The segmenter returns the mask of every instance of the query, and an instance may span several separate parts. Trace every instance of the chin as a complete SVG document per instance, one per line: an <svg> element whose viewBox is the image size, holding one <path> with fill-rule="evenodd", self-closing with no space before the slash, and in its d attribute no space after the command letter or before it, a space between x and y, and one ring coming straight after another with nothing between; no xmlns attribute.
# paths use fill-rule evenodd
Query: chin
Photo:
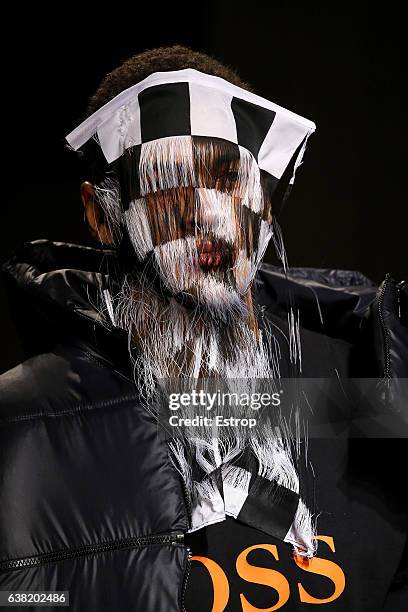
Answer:
<svg viewBox="0 0 408 612"><path fill-rule="evenodd" d="M219 318L225 320L234 317L244 317L247 313L247 309L242 295L233 287L228 284L224 281L217 279L215 275L209 274L199 274L195 283L187 287L183 287L179 293L175 296L176 300L184 306L192 310L197 309L203 311L212 318Z"/></svg>
<svg viewBox="0 0 408 612"><path fill-rule="evenodd" d="M226 320L234 316L245 316L247 311L244 297L248 287L248 283L243 283L242 279L247 276L248 270L242 269L242 265L237 268L234 261L230 259L216 269L205 269L200 263L200 256L194 237L182 239L159 245L154 250L154 254L156 271L162 283L178 303L190 309L197 309L206 310L209 316Z"/></svg>

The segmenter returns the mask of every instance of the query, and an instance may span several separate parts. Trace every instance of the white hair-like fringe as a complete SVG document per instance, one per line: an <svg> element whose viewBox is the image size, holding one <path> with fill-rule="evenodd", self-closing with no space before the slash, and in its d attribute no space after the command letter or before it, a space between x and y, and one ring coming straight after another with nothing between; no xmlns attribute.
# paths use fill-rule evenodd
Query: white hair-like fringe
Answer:
<svg viewBox="0 0 408 612"><path fill-rule="evenodd" d="M217 238L222 239L232 245L236 240L239 233L239 220L236 215L234 199L231 195L214 189L200 188L195 188L195 203L196 233L203 235L213 235Z"/></svg>
<svg viewBox="0 0 408 612"><path fill-rule="evenodd" d="M204 155L192 136L172 136L151 141L142 144L138 172L140 184L140 196L181 187L207 188L209 183L216 184L217 177L212 176L212 171L208 166L204 169L206 176L197 176L197 160L203 161ZM229 196L242 199L242 205L257 213L262 213L264 205L264 195L261 183L259 166L252 154L242 146L238 146L239 156L239 161L236 180L230 185ZM209 139L206 143L206 150L205 157L209 159L216 159L219 145L215 144Z"/></svg>
<svg viewBox="0 0 408 612"><path fill-rule="evenodd" d="M193 153L193 145L191 136L174 136L166 138L162 138L142 144L139 165L140 192L142 197L147 194L183 186L194 186L196 182Z"/></svg>
<svg viewBox="0 0 408 612"><path fill-rule="evenodd" d="M139 390L147 406L154 400L157 381L180 379L197 379L203 374L227 381L233 379L246 379L249 391L253 380L279 378L280 347L271 328L255 331L248 324L248 306L243 298L249 291L271 237L286 274L288 266L280 228L274 221L274 229L264 218L265 199L258 165L250 152L238 146L239 160L231 165L232 180L211 176L212 168L205 162L218 155L217 145L207 141L204 160L203 151L190 135L156 140L142 145L139 166L132 170L138 174L140 193L131 201L126 212L121 206L119 182L110 176L95 187L95 195L103 210L107 226L116 244L120 242L126 230L139 262L143 262L151 253L157 277L173 297L164 297L142 271L138 276L128 275L122 279L120 290L104 301L112 323L128 332L130 349L137 348L132 352ZM227 431L215 435L198 430L196 438L171 440L169 444L170 457L181 476L191 510L191 531L224 519L226 514L237 517L248 494L251 472L233 464L248 443L259 462L259 475L299 494L299 474L292 455L291 441L275 431L248 440L247 431ZM193 198L194 231L182 237L176 236L160 243L160 235L153 238L151 220L155 201L151 194L181 188L194 188ZM294 520L285 538L299 555L312 556L316 550L314 520L304 501L300 497ZM229 270L210 272L201 270L196 238L201 236L221 241L235 249L235 261ZM301 368L301 356L299 312L291 308L288 316L290 360ZM253 242L238 247L240 238L249 229L242 226L244 217L250 219ZM197 305L187 308L175 298L181 295L190 296ZM214 475L217 471L221 474L223 487L222 495ZM177 205L177 193L173 191L168 206ZM193 476L192 457L202 477Z"/></svg>
<svg viewBox="0 0 408 612"><path fill-rule="evenodd" d="M314 556L317 549L316 526L316 522L312 514L304 502L300 497L294 520L289 530L284 539L284 541L292 545L296 554L303 557L310 558Z"/></svg>
<svg viewBox="0 0 408 612"><path fill-rule="evenodd" d="M107 177L98 185L94 185L94 192L95 198L101 207L103 211L107 228L112 237L114 244L119 244L123 236L122 223L122 212L120 200L120 188L117 178Z"/></svg>
<svg viewBox="0 0 408 612"><path fill-rule="evenodd" d="M124 212L125 225L131 242L136 254L142 262L153 249L153 244L146 203L144 198L139 198L131 202L127 211Z"/></svg>
<svg viewBox="0 0 408 612"><path fill-rule="evenodd" d="M258 462L258 474L269 481L274 482L300 495L300 484L298 470L293 460L293 443L297 453L298 439L293 440L289 437L287 428L283 427L284 432L276 428L274 432L270 427L264 426L261 438L258 431L250 440L250 444ZM304 501L300 496L293 522L284 540L292 545L296 554L307 557L313 557L317 548L316 541L316 525L311 512L307 507ZM286 437L282 436L286 432Z"/></svg>

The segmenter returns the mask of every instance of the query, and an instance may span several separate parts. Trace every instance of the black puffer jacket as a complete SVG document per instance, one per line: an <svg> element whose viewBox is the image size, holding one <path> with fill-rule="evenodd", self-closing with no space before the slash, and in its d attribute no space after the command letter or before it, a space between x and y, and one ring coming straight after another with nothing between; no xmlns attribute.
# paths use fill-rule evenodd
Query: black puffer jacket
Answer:
<svg viewBox="0 0 408 612"><path fill-rule="evenodd" d="M152 417L140 406L129 369L126 337L108 326L94 306L113 254L73 245L39 241L28 244L4 267L5 282L9 285L13 311L20 324L26 349L32 357L0 378L0 590L69 590L71 611L182 611L190 560L184 535L188 528L187 508L179 475L172 467ZM301 311L304 376L408 376L406 353L408 342L404 310L407 300L406 285L388 279L380 290L359 273L295 269L287 280L279 269L264 265L257 280L257 301L265 306L268 317L285 329L288 289ZM401 560L406 536L402 507L381 499L384 528L376 546L383 565L369 583L379 607L352 606L351 610L381 610ZM353 578L361 584L332 609L349 609L353 594L366 587L357 572ZM367 557L355 547L356 567ZM388 538L385 555L381 550L381 539ZM282 363L286 362L284 344Z"/></svg>

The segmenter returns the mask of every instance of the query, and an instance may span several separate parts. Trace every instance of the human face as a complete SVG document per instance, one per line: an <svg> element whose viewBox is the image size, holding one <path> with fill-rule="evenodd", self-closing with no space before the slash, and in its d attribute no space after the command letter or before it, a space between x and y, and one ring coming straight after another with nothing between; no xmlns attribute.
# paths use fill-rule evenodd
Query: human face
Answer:
<svg viewBox="0 0 408 612"><path fill-rule="evenodd" d="M144 147L138 166L140 197L132 199L125 213L125 224L135 251L141 261L151 258L157 274L167 290L179 300L189 305L232 308L238 307L250 287L271 235L271 210L269 201L262 186L259 168L251 154L241 147L225 141L200 137L174 137L155 141Z"/></svg>

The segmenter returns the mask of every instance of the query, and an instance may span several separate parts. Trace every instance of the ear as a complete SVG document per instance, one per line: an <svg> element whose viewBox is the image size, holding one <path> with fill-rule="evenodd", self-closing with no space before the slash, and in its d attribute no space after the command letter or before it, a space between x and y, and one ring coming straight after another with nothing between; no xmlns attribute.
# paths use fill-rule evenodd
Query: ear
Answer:
<svg viewBox="0 0 408 612"><path fill-rule="evenodd" d="M81 189L80 187L82 201L85 211L85 217L91 234L98 240L104 244L108 244L109 245L113 243L113 237L108 225L107 227L105 216L101 207L95 198L94 189L93 185L90 182L86 181L81 184Z"/></svg>

